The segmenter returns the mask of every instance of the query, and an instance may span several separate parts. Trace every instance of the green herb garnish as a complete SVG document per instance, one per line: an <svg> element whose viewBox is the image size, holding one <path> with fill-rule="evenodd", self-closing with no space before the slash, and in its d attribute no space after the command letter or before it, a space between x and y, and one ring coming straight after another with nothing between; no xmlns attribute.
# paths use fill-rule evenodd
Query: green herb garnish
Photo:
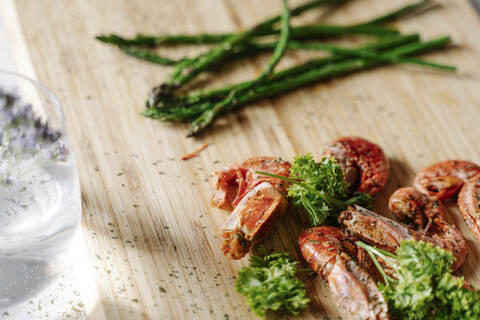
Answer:
<svg viewBox="0 0 480 320"><path fill-rule="evenodd" d="M265 318L269 310L277 312L287 312L296 315L308 307L309 300L306 294L304 283L294 276L297 272L297 262L292 259L286 252L274 252L267 254L265 249L260 248L261 252L261 256L251 256L249 267L243 267L240 271L236 280L235 285L236 290L247 298L247 303L254 313L261 318Z"/></svg>
<svg viewBox="0 0 480 320"><path fill-rule="evenodd" d="M309 215L312 225L319 225L323 223L330 217L335 217L349 206L356 204L362 206L368 206L371 199L370 194L356 192L352 195L349 191L349 184L344 180L344 176L341 168L336 162L334 158L329 157L325 157L319 162L315 162L311 153L305 155L295 157L290 172L289 178L265 172L256 172L260 174L281 179L291 184L288 190L288 196L292 199L293 205L305 208Z"/></svg>
<svg viewBox="0 0 480 320"><path fill-rule="evenodd" d="M415 320L427 319L432 320L448 319L452 320L469 319L480 319L480 292L469 290L463 287L465 282L463 278L453 276L451 266L454 260L451 252L421 241L417 241L403 241L394 254L375 248L362 242L357 242L358 245L366 250L372 258L383 277L386 283L379 283L379 287L389 304L390 312L394 319ZM395 272L389 277L374 257L379 257Z"/></svg>

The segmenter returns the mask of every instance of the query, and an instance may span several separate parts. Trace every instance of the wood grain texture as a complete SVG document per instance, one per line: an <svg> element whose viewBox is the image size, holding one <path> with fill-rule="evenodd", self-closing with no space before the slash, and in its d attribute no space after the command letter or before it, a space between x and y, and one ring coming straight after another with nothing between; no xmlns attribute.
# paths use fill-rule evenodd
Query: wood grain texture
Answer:
<svg viewBox="0 0 480 320"><path fill-rule="evenodd" d="M171 69L140 62L94 40L95 34L113 32L130 35L135 33L222 32L245 28L280 10L280 1L164 0L129 1L125 0L16 0L20 22L38 79L54 91L64 105L68 128L76 154L82 186L83 208L83 230L95 269L100 298L90 314L92 319L249 319L254 317L234 288L234 278L238 269L248 261L228 261L220 252L219 230L228 213L208 207L212 190L208 182L211 172L233 162L255 155L271 155L291 159L295 154L311 151L318 156L329 141L341 135L358 135L379 143L391 159L392 173L387 188L376 197L378 212L386 213L387 198L397 187L409 184L417 170L433 162L450 158L461 158L480 163L479 139L480 135L480 21L466 0L445 1L444 7L397 24L404 32L421 31L426 38L444 34L452 35L459 48L431 55L431 59L457 64L460 70L458 75L449 75L408 67L386 67L297 91L279 98L261 101L219 122L215 130L197 139L185 139L187 128L150 120L140 116L147 91L165 78ZM360 21L407 1L358 0L328 15L317 12L308 14L302 21L324 20L341 23ZM296 238L306 223L291 209L264 242L266 248L285 249L300 260ZM338 318L339 314L329 295L327 285L315 277L305 278L312 302L310 309L299 317L307 319ZM476 285L480 285L480 249L452 203L451 208L453 219L467 237L469 248L467 261L460 271ZM208 78L215 85L250 78L258 73L265 59L240 61ZM182 163L180 157L194 150L207 141L213 143L196 158ZM306 55L290 52L281 66L300 61ZM198 52L196 48L189 47L164 52L173 56Z"/></svg>

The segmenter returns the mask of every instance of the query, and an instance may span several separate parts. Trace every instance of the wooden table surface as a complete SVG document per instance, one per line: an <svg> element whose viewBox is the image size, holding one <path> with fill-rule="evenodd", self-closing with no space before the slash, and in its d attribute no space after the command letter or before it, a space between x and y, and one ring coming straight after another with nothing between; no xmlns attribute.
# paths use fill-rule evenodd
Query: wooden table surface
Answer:
<svg viewBox="0 0 480 320"><path fill-rule="evenodd" d="M303 89L278 98L259 102L218 122L216 129L197 139L184 138L188 126L176 126L140 117L147 91L167 77L170 69L141 62L125 56L115 49L93 40L96 34L114 32L127 35L136 33L186 33L235 31L247 27L280 11L280 0L228 0L122 0L6 0L13 31L20 33L13 44L19 69L32 71L41 82L54 91L64 106L68 130L76 156L82 186L83 232L95 273L96 291L87 293L85 307L91 319L254 319L243 298L234 291L234 277L247 260L228 261L220 250L220 228L228 213L209 207L209 200L212 190L208 180L213 171L233 162L257 155L281 156L286 159L310 151L318 157L329 141L341 135L359 135L380 144L391 160L391 177L386 188L378 195L375 203L377 211L388 215L386 204L388 197L396 188L410 183L416 171L432 162L453 158L466 159L480 163L480 20L467 0L444 1L443 7L397 23L404 32L420 31L425 38L449 34L459 47L428 56L433 60L452 63L460 67L457 75L451 75L405 66L386 67ZM357 0L325 16L319 9L294 22L322 20L343 23L361 21L408 1ZM265 247L288 251L300 261L296 238L306 224L297 211L290 210L264 242ZM312 305L299 319L336 319L340 316L324 282L313 276L305 279ZM468 241L468 259L459 271L476 285L480 285L480 248L451 202L452 219L464 233ZM246 59L206 78L215 85L251 78L260 71L265 60ZM212 143L199 157L189 161L180 161L181 156L192 151L206 141ZM280 67L303 60L307 55L293 52L288 54ZM195 48L188 47L164 53L177 56L196 53ZM291 1L292 6L303 1Z"/></svg>

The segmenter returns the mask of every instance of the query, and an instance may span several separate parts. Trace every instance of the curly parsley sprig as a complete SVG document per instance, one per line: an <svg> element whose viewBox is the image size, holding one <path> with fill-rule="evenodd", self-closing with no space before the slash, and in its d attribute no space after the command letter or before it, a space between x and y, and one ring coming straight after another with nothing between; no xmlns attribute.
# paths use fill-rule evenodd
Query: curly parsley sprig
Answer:
<svg viewBox="0 0 480 320"><path fill-rule="evenodd" d="M237 291L246 297L247 303L254 313L261 318L265 318L269 310L277 312L286 312L296 315L308 307L309 300L306 294L304 283L294 276L297 272L297 262L292 259L286 252L274 252L267 254L266 249L260 248L261 252L261 256L251 256L249 267L243 267L240 271L235 283L235 287Z"/></svg>
<svg viewBox="0 0 480 320"><path fill-rule="evenodd" d="M356 192L352 195L349 191L349 184L344 180L344 176L341 167L337 163L334 158L329 157L325 157L319 162L315 162L311 153L305 155L295 157L290 172L290 177L286 177L259 171L257 173L263 175L277 178L285 181L291 183L288 192L288 196L292 199L293 205L305 208L309 215L312 225L319 225L323 223L330 217L334 217L344 210L349 206L356 204L362 206L367 206L372 199L369 194Z"/></svg>
<svg viewBox="0 0 480 320"><path fill-rule="evenodd" d="M451 252L421 241L403 241L394 254L376 248L359 241L357 245L366 250L372 258L383 277L386 283L379 283L379 287L389 304L390 312L394 319L417 320L425 319L430 320L448 319L452 320L469 319L480 319L480 292L464 288L464 279L460 277L453 277L451 268L454 258ZM385 264L389 265L394 271L393 276L388 276L375 258L380 257Z"/></svg>

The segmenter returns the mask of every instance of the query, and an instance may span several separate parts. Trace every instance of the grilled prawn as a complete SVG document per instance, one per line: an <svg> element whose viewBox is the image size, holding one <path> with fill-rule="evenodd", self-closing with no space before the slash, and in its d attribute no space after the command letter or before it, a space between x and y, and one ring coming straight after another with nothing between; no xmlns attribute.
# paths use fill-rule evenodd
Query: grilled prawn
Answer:
<svg viewBox="0 0 480 320"><path fill-rule="evenodd" d="M347 233L360 239L376 247L393 253L400 245L401 241L406 240L411 240L429 242L444 249L451 251L456 259L453 268L456 269L465 261L466 251L466 244L460 232L453 226L446 223L443 219L437 217L444 215L441 211L436 213L437 218L430 227L430 231L425 234L408 227L400 223L359 206L350 207L341 214L338 221L344 226ZM432 208L430 210L441 210Z"/></svg>
<svg viewBox="0 0 480 320"><path fill-rule="evenodd" d="M212 204L220 208L226 206L231 192L236 189L235 199L230 203L234 208L232 212L222 227L222 236L223 240L222 249L225 255L233 259L239 259L246 255L252 245L263 239L272 228L279 217L283 215L288 205L286 197L288 184L277 178L266 177L255 173L257 170L284 176L289 176L290 170L290 163L271 157L255 157L247 160L240 164L234 164L220 171L215 172L213 181L216 191L212 198Z"/></svg>
<svg viewBox="0 0 480 320"><path fill-rule="evenodd" d="M421 192L425 194L432 200L440 200L448 198L458 193L458 199L457 204L468 226L478 241L480 241L480 166L467 161L457 160L449 160L434 164L421 170L417 175L414 181L414 187Z"/></svg>
<svg viewBox="0 0 480 320"><path fill-rule="evenodd" d="M406 187L399 189L392 194L389 201L389 207L398 219L408 222L419 231L433 239L436 244L441 243L443 248L451 251L456 258L452 267L454 270L464 263L466 256L466 242L462 234L455 225L450 224L446 220L447 210L440 200L434 201L430 200L427 196L421 193L412 187Z"/></svg>
<svg viewBox="0 0 480 320"><path fill-rule="evenodd" d="M393 220L366 209L358 206L348 208L348 209L341 213L339 220L340 224L344 227L347 233L360 239L378 248L391 252L395 251L403 240L411 240L431 242L430 238Z"/></svg>
<svg viewBox="0 0 480 320"><path fill-rule="evenodd" d="M377 320L390 319L388 312L388 306L376 283L366 270L358 265L352 257L354 257L359 261L371 261L363 249L357 247L351 237L347 236L343 231L334 227L322 226L307 229L299 236L299 246L304 258L315 272L328 282L333 296L345 319Z"/></svg>
<svg viewBox="0 0 480 320"><path fill-rule="evenodd" d="M388 159L384 154L381 148L377 145L367 140L357 137L341 137L328 146L323 155L334 157L342 168L346 181L350 184L353 189L373 195L382 189L385 185L388 179L389 173L389 164Z"/></svg>

